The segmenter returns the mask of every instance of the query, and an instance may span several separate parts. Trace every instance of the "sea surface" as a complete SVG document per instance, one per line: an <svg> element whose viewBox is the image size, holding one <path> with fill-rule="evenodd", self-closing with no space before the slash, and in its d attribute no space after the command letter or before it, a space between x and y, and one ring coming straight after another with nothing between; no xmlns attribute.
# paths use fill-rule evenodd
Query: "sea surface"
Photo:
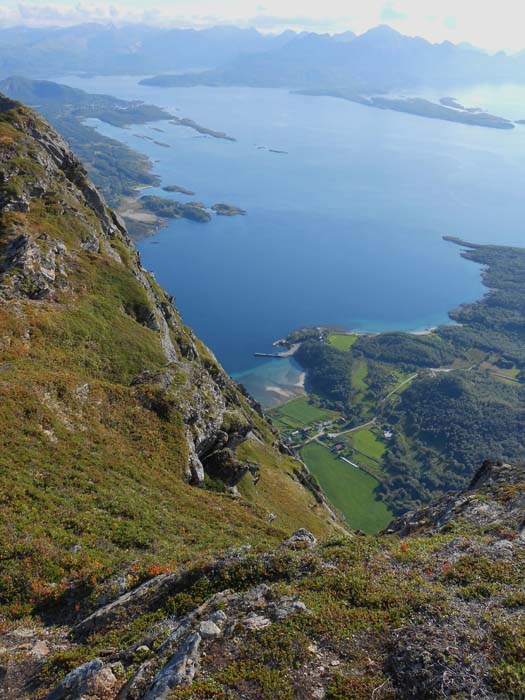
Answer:
<svg viewBox="0 0 525 700"><path fill-rule="evenodd" d="M232 142L201 135L193 130L164 122L121 129L90 120L102 132L150 156L163 185L177 184L195 191L195 197L168 194L153 188L149 193L212 204L223 201L246 209L246 217L216 217L206 225L179 219L139 245L144 264L173 295L186 321L213 350L221 363L268 406L300 391L302 371L292 360L257 360L252 353L272 351L272 341L301 326L326 325L369 331L417 330L449 322L447 311L483 295L479 267L462 259L459 247L441 240L447 234L476 242L525 245L525 125L505 132L369 108L339 99L294 95L285 90L238 88L155 88L138 85L138 77L110 77L82 78L69 76L60 80L88 91L147 101L238 139ZM443 90L441 96L453 96L468 106L481 106L498 115L514 119L525 118L525 88L513 86L495 89L483 85L467 92ZM136 136L148 136L171 146L164 147Z"/></svg>

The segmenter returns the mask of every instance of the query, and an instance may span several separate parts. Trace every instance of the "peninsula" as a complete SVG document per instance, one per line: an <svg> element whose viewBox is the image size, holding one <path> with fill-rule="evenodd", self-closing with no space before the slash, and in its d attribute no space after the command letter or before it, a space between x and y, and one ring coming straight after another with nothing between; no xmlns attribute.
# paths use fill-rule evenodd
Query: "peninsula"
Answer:
<svg viewBox="0 0 525 700"><path fill-rule="evenodd" d="M207 222L211 220L211 216L205 205L199 202L190 202L186 203L151 195L147 195L142 197L139 201L143 208L152 213L161 219L179 219L184 218L201 223Z"/></svg>

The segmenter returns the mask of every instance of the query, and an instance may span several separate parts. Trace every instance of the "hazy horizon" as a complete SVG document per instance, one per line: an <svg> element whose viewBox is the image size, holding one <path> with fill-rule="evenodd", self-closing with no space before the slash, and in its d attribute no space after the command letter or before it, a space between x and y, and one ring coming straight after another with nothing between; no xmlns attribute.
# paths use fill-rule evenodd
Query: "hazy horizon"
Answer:
<svg viewBox="0 0 525 700"><path fill-rule="evenodd" d="M90 22L122 24L131 23L170 28L207 28L219 25L231 25L243 28L253 28L265 33L278 33L288 29L332 34L350 31L360 34L383 23L406 35L422 37L433 43L448 41L458 44L465 42L489 51L518 51L525 48L525 40L522 33L523 5L517 0L502 0L496 8L468 0L457 3L449 0L371 0L365 6L356 0L343 3L338 0L326 0L322 5L309 1L287 0L280 2L273 0L224 0L220 2L213 0L157 0L153 5L145 0L128 0L124 2L93 4L66 0L22 2L6 0L0 10L0 27L65 27Z"/></svg>

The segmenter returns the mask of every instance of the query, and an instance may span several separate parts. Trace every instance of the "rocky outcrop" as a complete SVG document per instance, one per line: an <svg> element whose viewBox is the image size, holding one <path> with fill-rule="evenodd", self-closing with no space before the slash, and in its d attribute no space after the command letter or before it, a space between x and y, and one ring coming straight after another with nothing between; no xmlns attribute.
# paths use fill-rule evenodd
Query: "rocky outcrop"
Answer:
<svg viewBox="0 0 525 700"><path fill-rule="evenodd" d="M475 475L468 489L462 492L452 492L433 503L416 511L406 513L390 525L387 532L400 534L404 536L419 531L430 533L445 531L451 523L457 522L489 528L493 526L508 527L522 531L525 539L525 491L522 487L524 467L486 461Z"/></svg>
<svg viewBox="0 0 525 700"><path fill-rule="evenodd" d="M198 673L202 656L217 653L222 644L238 643L238 636L266 629L277 623L281 623L295 615L308 615L309 611L304 603L295 596L279 595L270 584L260 584L243 593L237 593L227 589L216 594L178 620L168 617L135 646L124 654L120 654L120 658L132 658L139 648L147 657L118 694L118 700L165 700L176 687L190 685ZM134 604L135 613L142 607L142 613L152 605L152 595L158 603L161 591L165 601L166 586L170 585L173 593L174 578L158 577L153 585L149 583L146 589L143 585L133 594L120 599L118 605L108 606L94 618L87 619L78 629L84 633L94 629L94 620L107 625L113 617L115 607ZM107 668L98 658L71 672L49 696L49 700L69 700L69 696L64 695L65 689L84 687ZM238 566L240 561L234 557L218 564L219 568ZM304 533L298 533L297 537L304 537ZM313 537L308 533L310 542Z"/></svg>

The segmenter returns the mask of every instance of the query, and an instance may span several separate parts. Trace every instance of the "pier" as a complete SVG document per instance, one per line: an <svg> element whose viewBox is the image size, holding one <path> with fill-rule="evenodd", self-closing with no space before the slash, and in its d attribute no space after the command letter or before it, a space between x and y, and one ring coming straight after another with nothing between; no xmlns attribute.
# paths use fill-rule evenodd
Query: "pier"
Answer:
<svg viewBox="0 0 525 700"><path fill-rule="evenodd" d="M276 359L287 358L293 356L296 352L300 346L300 343L296 343L291 345L288 350L280 352L274 353L254 353L254 357L267 358L278 358Z"/></svg>

